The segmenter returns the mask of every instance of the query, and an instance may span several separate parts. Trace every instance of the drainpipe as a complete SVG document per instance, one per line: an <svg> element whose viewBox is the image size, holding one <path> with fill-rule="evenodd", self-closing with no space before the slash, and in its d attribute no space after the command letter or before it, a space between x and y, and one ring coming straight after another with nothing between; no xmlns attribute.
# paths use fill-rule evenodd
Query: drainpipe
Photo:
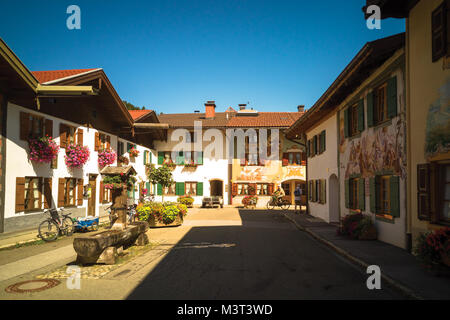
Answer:
<svg viewBox="0 0 450 320"><path fill-rule="evenodd" d="M405 127L407 144L407 150L406 154L407 160L407 176L405 182L407 186L406 191L406 210L405 215L406 237L406 248L409 253L411 253L412 245L412 222L411 199L411 191L412 187L410 182L411 182L412 171L411 162L411 137L410 133L411 129L411 125L410 121L411 117L410 110L410 39L409 24L409 20L410 19L406 18L406 41L406 53L405 51L406 59L405 77L406 81L406 103L405 107L406 117L406 123Z"/></svg>

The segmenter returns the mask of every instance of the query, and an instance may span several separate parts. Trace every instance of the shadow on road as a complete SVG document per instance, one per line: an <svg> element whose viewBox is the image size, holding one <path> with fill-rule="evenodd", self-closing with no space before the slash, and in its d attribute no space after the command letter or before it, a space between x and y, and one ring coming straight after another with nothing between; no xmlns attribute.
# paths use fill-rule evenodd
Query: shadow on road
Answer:
<svg viewBox="0 0 450 320"><path fill-rule="evenodd" d="M203 300L216 299L386 299L399 298L394 294L385 290L372 291L367 289L366 284L367 277L359 271L302 232L298 231L293 225L278 212L259 210L238 210L242 221L242 226L211 226L193 227L143 280L128 297L128 299L199 299Z"/></svg>

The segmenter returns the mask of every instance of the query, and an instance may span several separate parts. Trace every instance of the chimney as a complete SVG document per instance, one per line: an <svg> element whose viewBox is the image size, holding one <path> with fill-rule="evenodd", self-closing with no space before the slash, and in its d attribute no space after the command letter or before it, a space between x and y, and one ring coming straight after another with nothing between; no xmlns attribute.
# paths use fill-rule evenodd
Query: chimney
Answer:
<svg viewBox="0 0 450 320"><path fill-rule="evenodd" d="M239 110L245 110L246 108L246 104L239 104L238 107L239 105Z"/></svg>
<svg viewBox="0 0 450 320"><path fill-rule="evenodd" d="M206 118L210 119L215 118L215 107L216 109L215 101L207 101L205 104L205 118Z"/></svg>
<svg viewBox="0 0 450 320"><path fill-rule="evenodd" d="M303 105L299 105L297 106L298 112L304 112L304 110L305 106Z"/></svg>

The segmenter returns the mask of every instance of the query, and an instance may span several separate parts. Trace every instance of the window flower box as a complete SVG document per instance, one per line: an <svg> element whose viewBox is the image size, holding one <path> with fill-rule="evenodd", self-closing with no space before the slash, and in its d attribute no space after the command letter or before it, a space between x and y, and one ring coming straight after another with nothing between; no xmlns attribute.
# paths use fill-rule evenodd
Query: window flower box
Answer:
<svg viewBox="0 0 450 320"><path fill-rule="evenodd" d="M130 157L134 157L132 158L138 157L140 152L137 149L133 147L134 148L131 148L128 152Z"/></svg>
<svg viewBox="0 0 450 320"><path fill-rule="evenodd" d="M110 165L114 163L116 159L117 155L116 154L113 150L103 150L98 153L98 163L100 168L102 168L108 165Z"/></svg>
<svg viewBox="0 0 450 320"><path fill-rule="evenodd" d="M46 136L41 138L35 139L31 139L27 142L29 142L29 147L30 151L29 156L29 160L32 161L42 163L50 163L57 158L57 155L59 151L59 145L55 142L51 136L46 135Z"/></svg>
<svg viewBox="0 0 450 320"><path fill-rule="evenodd" d="M90 154L89 148L86 146L77 145L73 144L69 144L66 149L65 161L66 165L70 168L79 168L83 166L88 161Z"/></svg>

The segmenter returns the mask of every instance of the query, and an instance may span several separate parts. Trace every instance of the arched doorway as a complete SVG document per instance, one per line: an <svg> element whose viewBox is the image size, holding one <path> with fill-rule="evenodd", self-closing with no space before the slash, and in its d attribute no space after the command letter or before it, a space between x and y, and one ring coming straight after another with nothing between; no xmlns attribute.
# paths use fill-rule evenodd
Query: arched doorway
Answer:
<svg viewBox="0 0 450 320"><path fill-rule="evenodd" d="M293 180L288 180L281 183L281 187L282 187L286 195L290 200L293 205L295 204L295 199L294 192L297 186L299 185L302 191L302 204L306 204L306 200L307 196L306 191L306 182L302 180L295 179Z"/></svg>
<svg viewBox="0 0 450 320"><path fill-rule="evenodd" d="M215 180L210 180L210 196L223 196L223 181L218 179L213 179Z"/></svg>
<svg viewBox="0 0 450 320"><path fill-rule="evenodd" d="M332 174L329 179L329 208L330 222L339 222L340 220L339 199L339 185L337 176L334 174Z"/></svg>

